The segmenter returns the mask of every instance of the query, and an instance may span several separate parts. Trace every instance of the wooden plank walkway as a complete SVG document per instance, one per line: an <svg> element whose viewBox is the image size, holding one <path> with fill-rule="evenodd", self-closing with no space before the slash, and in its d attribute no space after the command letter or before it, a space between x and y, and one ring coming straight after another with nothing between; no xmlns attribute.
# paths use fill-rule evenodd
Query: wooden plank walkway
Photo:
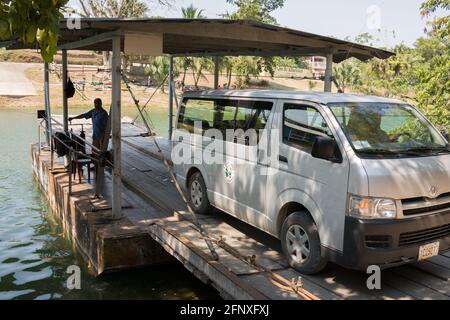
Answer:
<svg viewBox="0 0 450 320"><path fill-rule="evenodd" d="M163 164L158 160L161 156L150 138L138 137L134 136L144 131L129 123L123 123L123 151L123 168L124 198L133 204L133 210L125 210L128 219L138 226L144 228L161 246L201 280L216 287L225 298L244 299L304 299L300 295L270 280L266 274L221 248L215 245L220 258L216 262L212 257L203 236L194 226L185 205L177 193ZM281 253L279 241L252 227L226 214L217 211L205 216L200 216L199 220L204 229L210 234L223 239L229 245L237 250L245 257L255 256L258 263L274 273L288 280L302 278L303 288L321 299L408 299L429 299L450 300L450 253L419 263L390 269L382 271L382 290L367 290L366 283L368 275L362 272L351 271L331 264L320 274L313 276L305 276L288 267ZM170 155L170 142L162 138L158 138L165 155Z"/></svg>

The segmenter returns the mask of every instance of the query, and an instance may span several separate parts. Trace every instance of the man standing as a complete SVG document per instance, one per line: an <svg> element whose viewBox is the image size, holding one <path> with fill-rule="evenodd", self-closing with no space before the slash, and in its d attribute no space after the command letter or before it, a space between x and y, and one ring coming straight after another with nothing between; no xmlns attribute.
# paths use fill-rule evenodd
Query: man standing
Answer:
<svg viewBox="0 0 450 320"><path fill-rule="evenodd" d="M95 108L86 113L80 115L67 120L71 121L75 119L92 119L93 131L93 144L95 148L101 149L104 138L107 125L108 117L108 113L103 109L102 105L102 101L100 98L96 98L94 101Z"/></svg>

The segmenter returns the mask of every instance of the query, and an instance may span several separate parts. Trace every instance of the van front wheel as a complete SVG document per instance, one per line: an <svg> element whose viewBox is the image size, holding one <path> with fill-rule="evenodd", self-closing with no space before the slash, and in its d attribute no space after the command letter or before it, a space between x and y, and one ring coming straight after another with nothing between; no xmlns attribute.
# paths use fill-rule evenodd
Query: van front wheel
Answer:
<svg viewBox="0 0 450 320"><path fill-rule="evenodd" d="M282 227L281 234L282 249L288 261L289 265L301 273L308 274L314 274L319 272L324 269L327 263L327 259L322 257L321 250L320 240L316 224L307 212L296 212L287 217Z"/></svg>
<svg viewBox="0 0 450 320"><path fill-rule="evenodd" d="M210 203L208 199L206 185L202 176L200 172L195 172L190 178L188 184L188 194L189 200L191 207L196 214L206 214L210 213L211 209Z"/></svg>

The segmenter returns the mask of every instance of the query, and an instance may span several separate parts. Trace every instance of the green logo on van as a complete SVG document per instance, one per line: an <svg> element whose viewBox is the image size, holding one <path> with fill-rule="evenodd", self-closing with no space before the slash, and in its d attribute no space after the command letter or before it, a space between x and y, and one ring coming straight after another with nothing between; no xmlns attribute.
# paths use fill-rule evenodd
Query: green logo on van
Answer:
<svg viewBox="0 0 450 320"><path fill-rule="evenodd" d="M226 163L224 166L224 176L225 180L227 183L231 183L233 180L234 170L233 172L233 167L231 163Z"/></svg>

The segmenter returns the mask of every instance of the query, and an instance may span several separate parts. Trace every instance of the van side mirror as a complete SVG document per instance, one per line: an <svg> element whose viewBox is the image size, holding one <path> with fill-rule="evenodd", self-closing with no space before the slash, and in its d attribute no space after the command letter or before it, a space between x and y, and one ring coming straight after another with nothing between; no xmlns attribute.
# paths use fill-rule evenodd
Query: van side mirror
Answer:
<svg viewBox="0 0 450 320"><path fill-rule="evenodd" d="M334 162L342 162L341 156L336 155L340 153L335 139L329 137L317 136L313 144L312 151L311 155L316 158L322 159Z"/></svg>

